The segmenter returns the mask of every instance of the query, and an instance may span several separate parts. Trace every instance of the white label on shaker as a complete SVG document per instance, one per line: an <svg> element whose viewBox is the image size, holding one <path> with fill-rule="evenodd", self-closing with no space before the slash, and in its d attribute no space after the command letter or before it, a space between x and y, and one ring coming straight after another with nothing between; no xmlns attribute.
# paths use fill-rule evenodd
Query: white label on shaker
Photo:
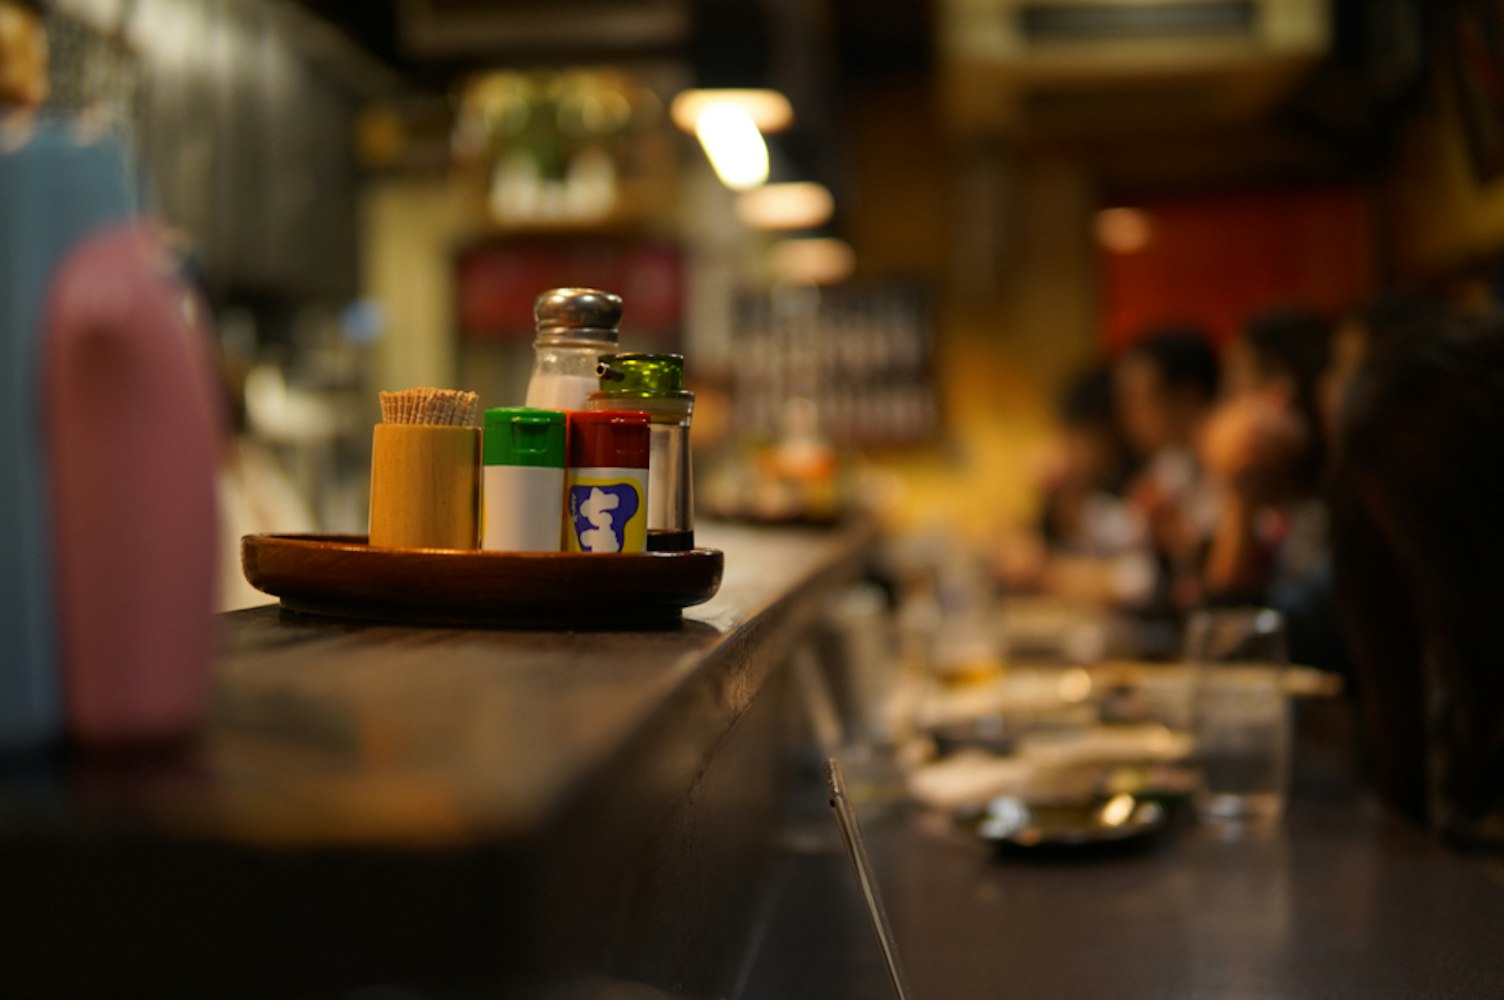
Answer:
<svg viewBox="0 0 1504 1000"><path fill-rule="evenodd" d="M562 507L564 472L562 468L488 465L483 467L483 522L482 549L496 551L560 551L562 544Z"/></svg>

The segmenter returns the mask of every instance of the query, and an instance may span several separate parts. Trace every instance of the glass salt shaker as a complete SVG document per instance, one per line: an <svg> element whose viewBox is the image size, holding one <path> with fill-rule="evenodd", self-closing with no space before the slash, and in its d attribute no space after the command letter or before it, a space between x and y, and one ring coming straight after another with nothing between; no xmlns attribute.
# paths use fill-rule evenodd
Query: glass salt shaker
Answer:
<svg viewBox="0 0 1504 1000"><path fill-rule="evenodd" d="M650 442L647 537L648 551L687 551L694 548L693 505L690 429L695 394L683 389L683 355L633 353L602 356L598 370L601 389L590 394L589 403L591 410L635 410L650 414Z"/></svg>
<svg viewBox="0 0 1504 1000"><path fill-rule="evenodd" d="M570 411L585 410L589 394L598 389L597 365L601 356L615 351L618 346L620 322L623 310L621 297L608 292L583 288L556 288L543 293L535 300L534 315L536 324L535 359L526 396L526 407Z"/></svg>

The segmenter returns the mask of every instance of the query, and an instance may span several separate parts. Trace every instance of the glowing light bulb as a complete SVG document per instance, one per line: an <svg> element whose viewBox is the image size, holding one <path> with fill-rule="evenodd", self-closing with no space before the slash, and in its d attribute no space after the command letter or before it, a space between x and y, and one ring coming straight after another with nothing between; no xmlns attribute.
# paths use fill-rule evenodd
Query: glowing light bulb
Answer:
<svg viewBox="0 0 1504 1000"><path fill-rule="evenodd" d="M770 267L777 279L787 284L802 285L827 285L840 283L850 277L855 267L855 257L851 246L842 240L833 238L793 238L780 241L770 249Z"/></svg>
<svg viewBox="0 0 1504 1000"><path fill-rule="evenodd" d="M724 102L712 102L701 109L695 124L695 133L719 179L730 189L741 191L756 187L768 180L769 160L767 145L756 124L746 110L735 104Z"/></svg>
<svg viewBox="0 0 1504 1000"><path fill-rule="evenodd" d="M782 93L771 89L754 89L717 88L686 90L677 95L671 103L670 116L674 123L685 132L694 132L700 113L711 103L727 103L739 105L747 112L764 135L775 133L788 127L795 120L792 105Z"/></svg>
<svg viewBox="0 0 1504 1000"><path fill-rule="evenodd" d="M1149 214L1139 209L1119 207L1101 210L1096 214L1095 226L1098 243L1111 253L1128 254L1136 253L1146 248L1153 239L1153 226Z"/></svg>
<svg viewBox="0 0 1504 1000"><path fill-rule="evenodd" d="M735 213L742 222L752 228L766 230L794 230L818 227L830 220L834 210L834 201L828 189L818 183L808 182L792 182L776 184L768 184L740 195L735 206Z"/></svg>

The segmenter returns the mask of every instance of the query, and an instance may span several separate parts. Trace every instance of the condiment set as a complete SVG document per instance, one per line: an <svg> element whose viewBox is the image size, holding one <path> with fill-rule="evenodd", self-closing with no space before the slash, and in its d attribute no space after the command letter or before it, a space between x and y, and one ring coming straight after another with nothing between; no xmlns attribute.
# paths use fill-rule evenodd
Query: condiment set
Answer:
<svg viewBox="0 0 1504 1000"><path fill-rule="evenodd" d="M535 359L524 406L488 408L481 428L472 427L475 394L426 389L383 395L383 422L374 429L369 544L397 548L481 549L490 551L616 553L694 549L689 429L695 396L684 388L682 355L617 353L623 301L616 295L595 289L559 288L544 292L535 300Z"/></svg>

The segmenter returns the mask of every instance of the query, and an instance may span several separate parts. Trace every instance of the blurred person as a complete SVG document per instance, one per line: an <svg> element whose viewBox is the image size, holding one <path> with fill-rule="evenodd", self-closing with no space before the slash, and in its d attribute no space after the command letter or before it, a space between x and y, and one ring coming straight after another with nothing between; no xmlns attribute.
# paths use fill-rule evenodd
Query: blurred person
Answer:
<svg viewBox="0 0 1504 1000"><path fill-rule="evenodd" d="M313 531L316 526L308 507L269 452L242 436L220 441L219 521L221 525L217 611L266 603L268 598L247 584L239 564L240 537L258 530ZM115 147L113 155L135 167L133 153L94 120L79 116L38 117L51 92L48 84L49 50L40 0L0 0L0 153L19 149L41 133L43 142L50 138L49 126L75 138L80 148ZM151 233L148 243L161 273L183 279L164 281L164 287L180 304L188 327L211 352L217 345L212 335L207 292L187 235L158 224L156 220L145 216L137 221ZM126 181L133 212L141 195L128 169L117 172ZM237 403L230 407L230 425L243 429L243 408Z"/></svg>
<svg viewBox="0 0 1504 1000"><path fill-rule="evenodd" d="M1327 365L1331 334L1330 324L1315 314L1295 307L1258 314L1226 354L1222 398L1208 421L1201 446L1203 465L1222 492L1222 511L1206 567L1207 587L1212 595L1242 595L1255 600L1264 589L1280 544L1290 538L1292 517L1305 516L1321 519L1317 500L1326 450L1317 401L1317 385ZM1311 530L1324 534L1319 525L1305 525Z"/></svg>
<svg viewBox="0 0 1504 1000"><path fill-rule="evenodd" d="M220 532L218 611L266 603L267 597L247 584L239 564L240 537L258 530L313 531L316 526L311 512L273 456L265 449L242 435L220 442L222 460L218 487ZM81 149L107 148L123 162L135 167L134 153L88 116L38 116L50 93L48 81L49 49L40 0L0 0L0 154L20 149L40 134L42 142L54 138L53 132L73 138ZM181 305L187 325L211 352L217 345L212 335L207 292L187 235L160 225L154 218L142 217L136 221L151 233L147 242L163 275L173 274L183 281L164 281L164 287ZM116 171L128 188L126 197L134 212L143 198L130 169ZM243 408L238 403L230 407L230 425L243 430Z"/></svg>
<svg viewBox="0 0 1504 1000"><path fill-rule="evenodd" d="M1287 617L1291 655L1299 662L1340 670L1344 658L1330 607L1330 565L1326 508L1321 496L1326 450L1318 388L1328 365L1332 326L1324 318L1302 307L1283 307L1254 316L1225 357L1223 396L1206 427L1201 450L1204 467L1219 493L1219 516L1202 575L1206 601L1215 604L1244 604L1274 607Z"/></svg>
<svg viewBox="0 0 1504 1000"><path fill-rule="evenodd" d="M1040 510L1036 535L1009 538L1000 550L996 569L1005 583L1016 589L1039 590L1077 602L1111 605L1136 605L1146 599L1154 579L1153 565L1144 550L1144 528L1141 520L1122 498L1132 463L1117 423L1112 368L1103 363L1084 372L1068 386L1057 409L1058 436L1040 483Z"/></svg>
<svg viewBox="0 0 1504 1000"><path fill-rule="evenodd" d="M1153 329L1132 344L1115 365L1112 376L1115 406L1121 431L1129 447L1139 456L1149 461L1168 452L1179 452L1189 459L1193 442L1217 392L1220 367L1206 332L1193 326L1169 326Z"/></svg>
<svg viewBox="0 0 1504 1000"><path fill-rule="evenodd" d="M1202 553L1217 515L1194 448L1216 397L1219 375L1219 362L1206 333L1194 327L1177 326L1155 329L1132 345L1113 368L1116 409L1122 433L1141 464L1127 491L1127 501L1144 523L1148 547L1157 565L1155 585L1140 609L1152 614L1184 611L1199 600L1198 571Z"/></svg>
<svg viewBox="0 0 1504 1000"><path fill-rule="evenodd" d="M41 332L49 274L65 246L41 247L21 226L40 214L25 189L34 173L45 178L52 170L22 172L13 168L36 131L35 111L47 98L47 46L39 11L30 3L0 0L0 452L9 475L0 480L0 632L6 636L7 655L0 658L0 751L44 743L55 738L62 721L61 686L58 680L57 618L50 537L51 500L44 484L48 461L42 441L40 374L44 344Z"/></svg>
<svg viewBox="0 0 1504 1000"><path fill-rule="evenodd" d="M1317 396L1323 430L1329 442L1336 445L1340 410L1349 384L1369 354L1398 337L1406 336L1436 320L1444 312L1439 303L1426 296L1411 292L1390 292L1382 295L1344 317L1333 334L1328 364L1318 383Z"/></svg>
<svg viewBox="0 0 1504 1000"><path fill-rule="evenodd" d="M1082 374L1069 386L1058 407L1060 432L1055 455L1045 479L1039 532L1050 547L1078 553L1104 555L1119 551L1131 541L1132 527L1125 523L1126 514L1119 499L1128 478L1127 452L1115 419L1111 369L1101 364Z"/></svg>
<svg viewBox="0 0 1504 1000"><path fill-rule="evenodd" d="M1504 638L1504 384L1504 316L1462 321L1435 320L1434 331L1394 338L1373 353L1354 376L1340 423L1339 461L1331 485L1337 606L1360 681L1359 698L1374 778L1380 790L1405 811L1462 843L1504 846L1504 671L1497 665Z"/></svg>
<svg viewBox="0 0 1504 1000"><path fill-rule="evenodd" d="M1328 366L1333 326L1319 314L1297 305L1261 312L1249 321L1243 334L1230 345L1224 357L1222 397L1218 411L1254 409L1286 418L1275 432L1286 438L1288 464L1279 470L1286 489L1312 493L1322 476L1325 447L1319 412L1319 383Z"/></svg>
<svg viewBox="0 0 1504 1000"><path fill-rule="evenodd" d="M0 452L13 476L0 484L0 631L8 637L9 655L0 658L0 744L24 749L52 744L62 735L87 744L175 739L193 727L208 702L208 665L214 646L212 611L215 522L213 474L219 444L207 360L181 307L181 290L153 219L142 210L133 154L118 137L74 116L35 114L46 96L47 48L37 4L0 0L0 358Z"/></svg>

